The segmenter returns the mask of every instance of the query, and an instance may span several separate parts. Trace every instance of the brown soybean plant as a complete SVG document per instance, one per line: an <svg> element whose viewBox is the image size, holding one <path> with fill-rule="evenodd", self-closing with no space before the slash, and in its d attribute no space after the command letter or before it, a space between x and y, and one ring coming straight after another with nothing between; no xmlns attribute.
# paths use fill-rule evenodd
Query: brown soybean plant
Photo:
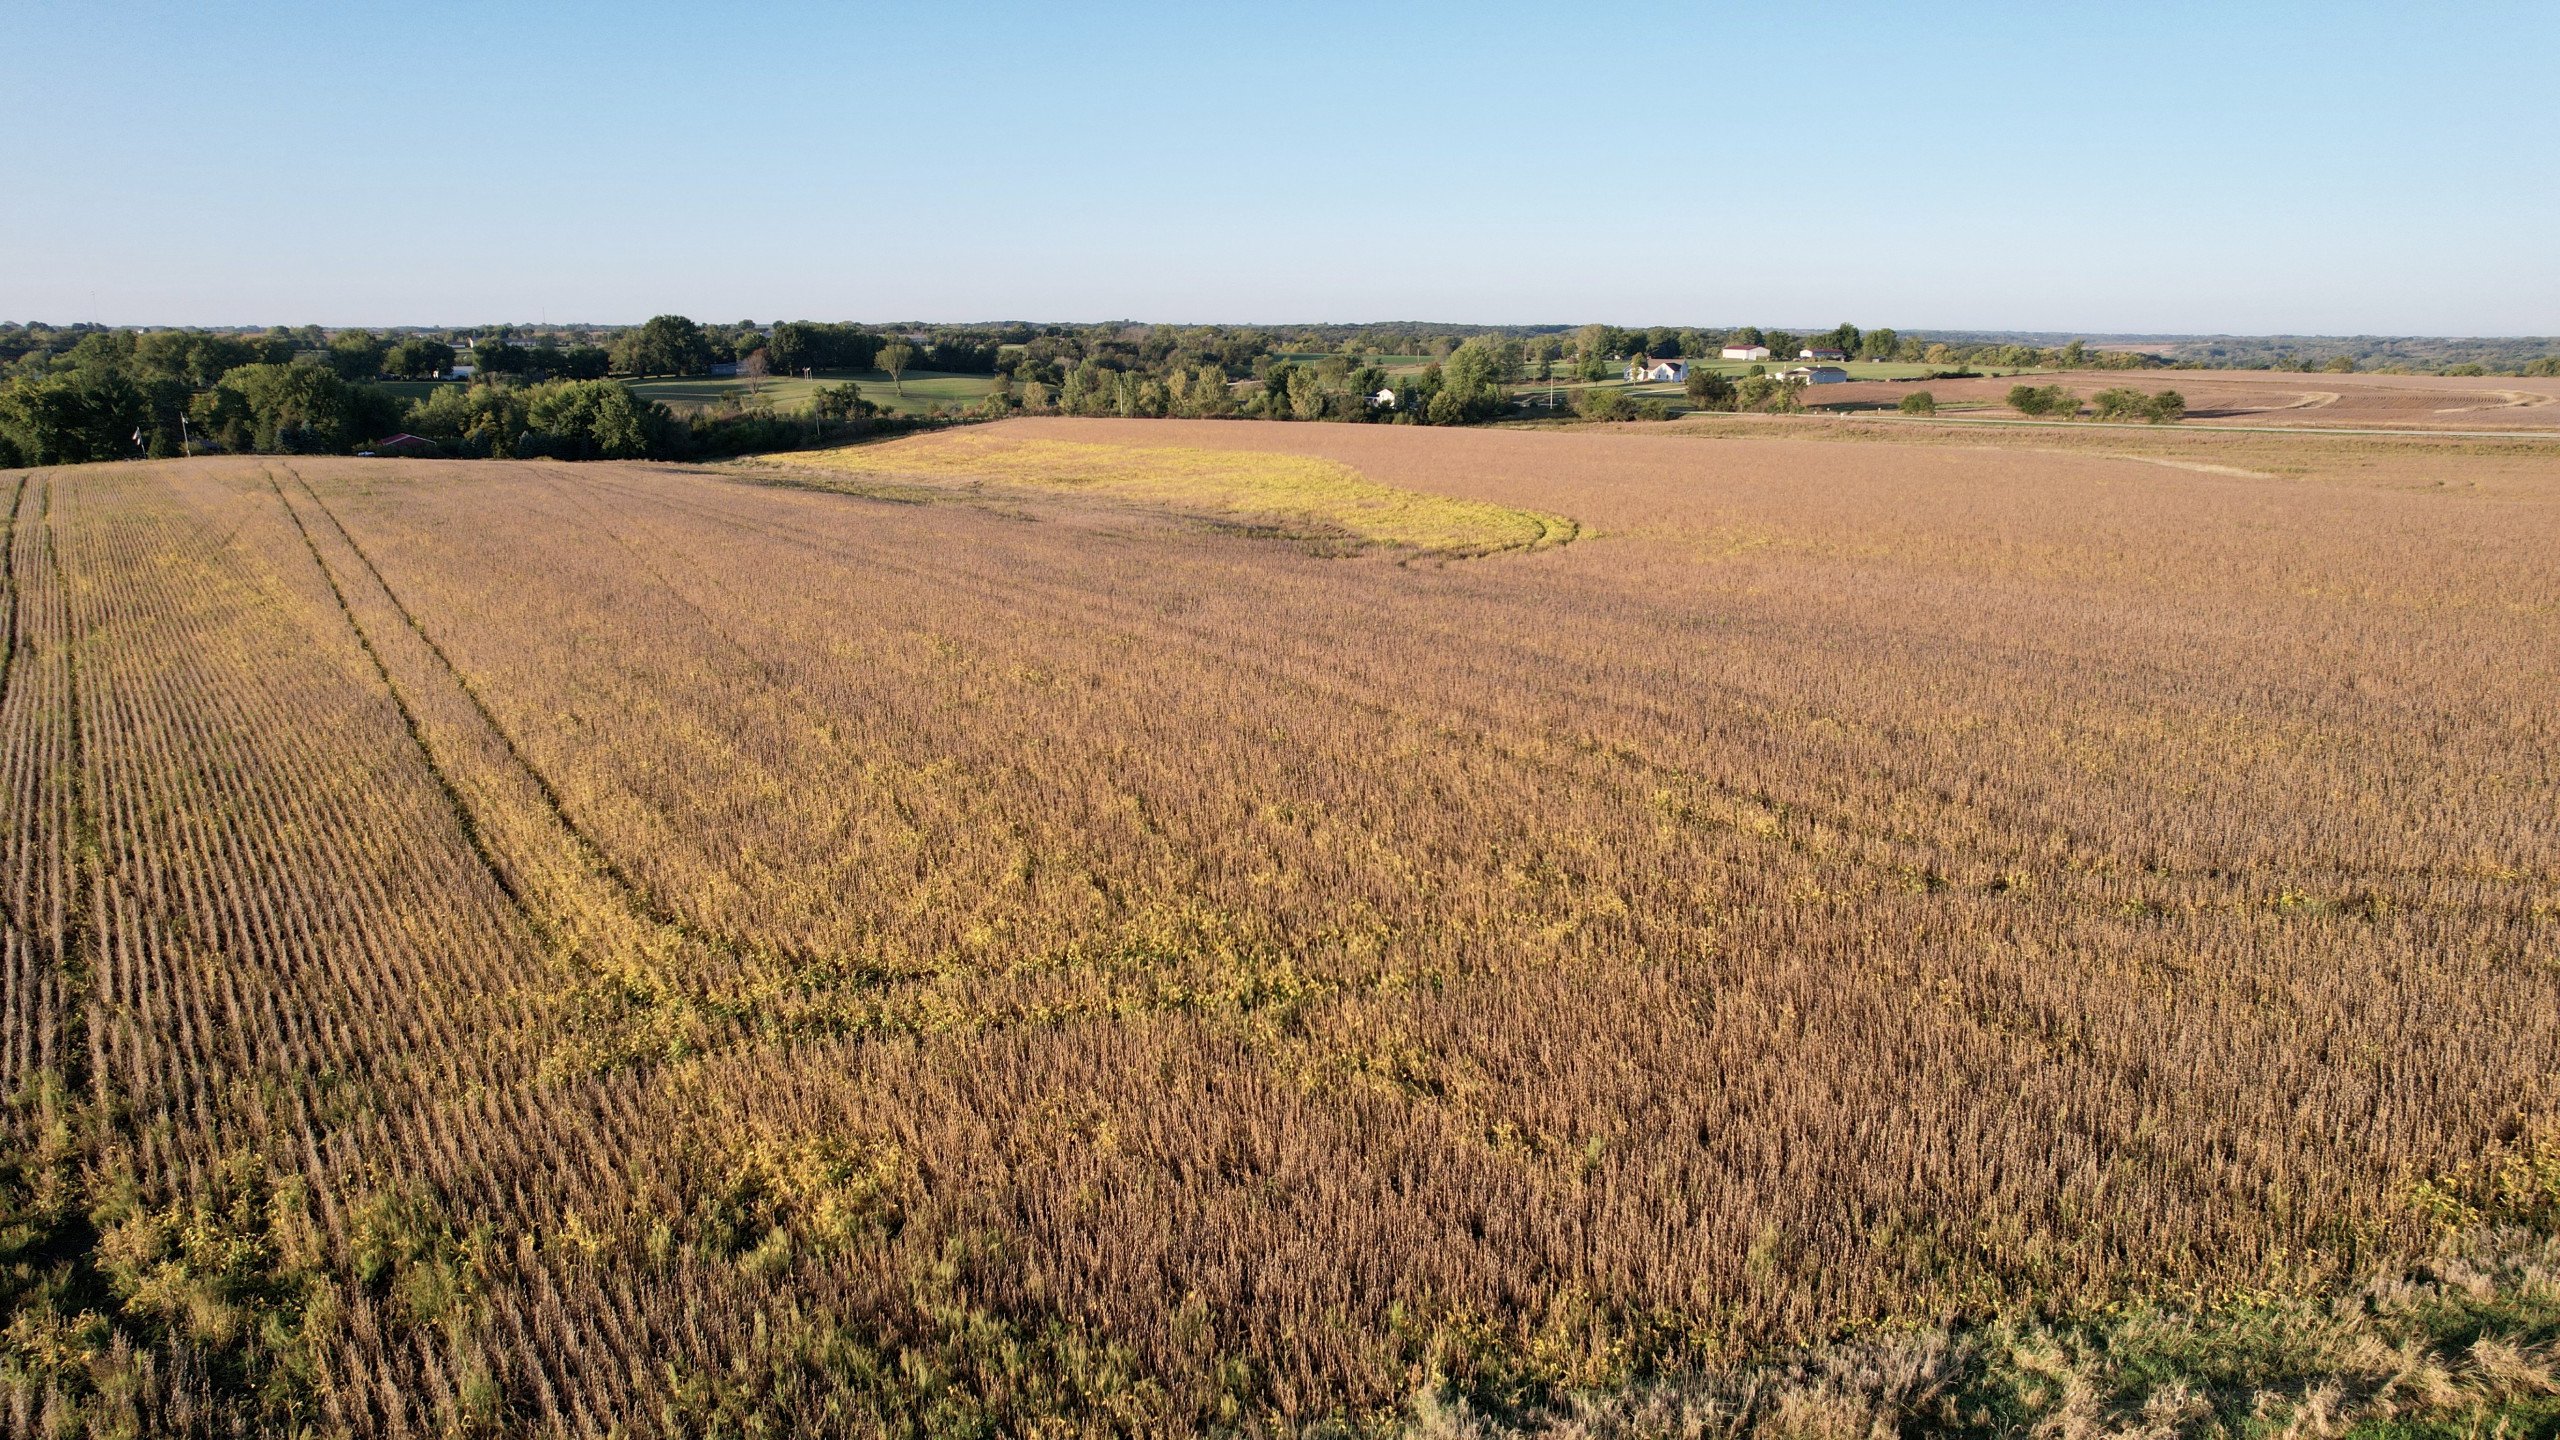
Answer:
<svg viewBox="0 0 2560 1440"><path fill-rule="evenodd" d="M1017 419L1024 442L1312 457L1361 481L1265 512L1203 460L1172 490L1080 450L1038 479L890 457L852 470L240 458L5 474L8 644L0 695L0 1044L11 1233L0 1410L11 1433L1228 1433L1413 1423L1416 1391L1510 1416L1863 1334L2014 1323L2039 1354L2126 1305L2319 1296L2430 1256L2446 1223L2523 1223L2560 1070L2560 849L2548 456L2420 442L1912 428L1845 442L1709 420L1569 432ZM1344 519L1421 498L1574 524L1538 546L1428 548ZM2452 457L2477 491L2458 503L2427 487Z"/></svg>

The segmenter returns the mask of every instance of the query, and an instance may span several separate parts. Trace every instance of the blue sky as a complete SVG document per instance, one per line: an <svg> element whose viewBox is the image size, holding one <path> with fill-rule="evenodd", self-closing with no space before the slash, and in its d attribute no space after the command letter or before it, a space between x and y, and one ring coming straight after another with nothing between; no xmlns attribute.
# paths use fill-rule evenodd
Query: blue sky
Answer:
<svg viewBox="0 0 2560 1440"><path fill-rule="evenodd" d="M625 321L670 309L703 318L1586 321L2112 331L2560 334L2560 5L2252 4L1186 5L92 4L0 4L0 56L15 92L0 150L0 318L123 323Z"/></svg>

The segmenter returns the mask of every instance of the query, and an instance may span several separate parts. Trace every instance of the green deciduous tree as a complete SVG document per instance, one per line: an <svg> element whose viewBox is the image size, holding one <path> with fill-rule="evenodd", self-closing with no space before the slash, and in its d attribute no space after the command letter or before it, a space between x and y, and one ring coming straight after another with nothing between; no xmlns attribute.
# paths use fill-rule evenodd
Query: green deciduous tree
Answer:
<svg viewBox="0 0 2560 1440"><path fill-rule="evenodd" d="M138 378L173 380L191 391L209 388L226 372L241 365L262 362L281 363L292 358L288 349L263 339L251 340L194 331L159 331L133 337L131 359ZM71 353L73 362L85 368L94 362L91 347L85 342Z"/></svg>
<svg viewBox="0 0 2560 1440"><path fill-rule="evenodd" d="M1626 391L1613 387L1587 389L1577 392L1573 401L1576 412L1582 419L1600 421L1620 421L1635 418L1636 404Z"/></svg>
<svg viewBox="0 0 2560 1440"><path fill-rule="evenodd" d="M532 351L513 344L503 336L482 338L473 345L472 362L476 375L521 375L534 368Z"/></svg>
<svg viewBox="0 0 2560 1440"><path fill-rule="evenodd" d="M2059 385L2036 387L2021 383L2010 388L2005 397L2006 403L2025 417L2057 416L2066 418L2077 415L2079 401L2077 397Z"/></svg>
<svg viewBox="0 0 2560 1440"><path fill-rule="evenodd" d="M386 348L380 365L381 373L394 378L417 380L439 379L449 373L453 366L453 349L443 341L413 336L395 341Z"/></svg>
<svg viewBox="0 0 2560 1440"><path fill-rule="evenodd" d="M859 385L848 381L837 384L818 385L812 395L812 412L820 421L855 419L874 408L861 399Z"/></svg>
<svg viewBox="0 0 2560 1440"><path fill-rule="evenodd" d="M342 453L400 424L399 401L374 387L350 385L325 365L299 364L249 364L226 373L213 389L196 396L189 413L197 431L230 450L275 453Z"/></svg>
<svg viewBox="0 0 2560 1440"><path fill-rule="evenodd" d="M888 374L898 394L904 396L902 374L915 363L916 349L905 340L893 340L879 349L876 361L878 368Z"/></svg>
<svg viewBox="0 0 2560 1440"><path fill-rule="evenodd" d="M1443 382L1450 389L1473 392L1508 384L1517 378L1521 362L1517 342L1493 336L1475 336L1460 344L1443 364Z"/></svg>
<svg viewBox="0 0 2560 1440"><path fill-rule="evenodd" d="M467 455L512 458L527 426L525 391L501 384L441 388L411 406L402 423L406 430L438 441L448 450Z"/></svg>
<svg viewBox="0 0 2560 1440"><path fill-rule="evenodd" d="M639 400L626 386L610 380L552 382L526 390L524 416L527 428L519 452L571 459L627 459L669 453L673 421L663 407Z"/></svg>
<svg viewBox="0 0 2560 1440"><path fill-rule="evenodd" d="M370 331L358 329L340 332L332 338L328 352L328 363L341 378L354 382L370 381L382 375L386 344Z"/></svg>
<svg viewBox="0 0 2560 1440"><path fill-rule="evenodd" d="M613 347L614 369L632 375L695 375L707 373L713 359L711 342L697 323L681 315L659 315L617 338Z"/></svg>
<svg viewBox="0 0 2560 1440"><path fill-rule="evenodd" d="M1693 368L1689 373L1684 387L1690 406L1703 410L1728 410L1734 407L1737 389L1729 378L1718 372L1702 368Z"/></svg>
<svg viewBox="0 0 2560 1440"><path fill-rule="evenodd" d="M2092 399L2093 418L2103 421L2113 421L2147 414L2151 396L2141 391L2126 387L2112 387L2098 392Z"/></svg>
<svg viewBox="0 0 2560 1440"><path fill-rule="evenodd" d="M112 369L79 369L62 374L24 379L0 388L0 437L12 453L9 463L17 465L49 465L132 458L145 452L153 422L149 395L127 375ZM137 430L145 432L144 445L132 439Z"/></svg>

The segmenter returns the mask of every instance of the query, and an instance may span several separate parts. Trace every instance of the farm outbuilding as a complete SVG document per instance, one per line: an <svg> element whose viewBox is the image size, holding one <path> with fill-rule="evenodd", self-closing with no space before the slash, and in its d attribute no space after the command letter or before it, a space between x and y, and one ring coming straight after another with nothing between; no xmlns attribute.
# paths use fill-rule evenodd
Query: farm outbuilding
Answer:
<svg viewBox="0 0 2560 1440"><path fill-rule="evenodd" d="M1728 360L1766 360L1772 355L1768 346L1755 344L1748 345L1736 344L1728 344L1721 349L1721 358Z"/></svg>
<svg viewBox="0 0 2560 1440"><path fill-rule="evenodd" d="M1844 368L1827 365L1801 366L1785 371L1781 378L1798 380L1814 385L1845 383L1851 378Z"/></svg>
<svg viewBox="0 0 2560 1440"><path fill-rule="evenodd" d="M1799 358L1816 361L1845 361L1848 357L1845 351L1837 348L1819 347L1806 347L1801 349Z"/></svg>

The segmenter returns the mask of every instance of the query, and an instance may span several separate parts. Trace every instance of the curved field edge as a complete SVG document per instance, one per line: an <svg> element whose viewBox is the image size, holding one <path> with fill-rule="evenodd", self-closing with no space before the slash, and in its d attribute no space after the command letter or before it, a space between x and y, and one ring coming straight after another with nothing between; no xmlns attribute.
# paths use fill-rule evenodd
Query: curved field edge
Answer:
<svg viewBox="0 0 2560 1440"><path fill-rule="evenodd" d="M981 431L960 431L820 451L788 452L751 457L750 464L871 482L857 493L874 494L880 481L939 488L990 486L1101 497L1177 514L1227 521L1288 538L1344 538L1357 545L1399 548L1455 559L1568 544L1581 533L1578 523L1561 515L1383 485L1346 463L1314 456L1182 445L1134 445L1019 438Z"/></svg>

